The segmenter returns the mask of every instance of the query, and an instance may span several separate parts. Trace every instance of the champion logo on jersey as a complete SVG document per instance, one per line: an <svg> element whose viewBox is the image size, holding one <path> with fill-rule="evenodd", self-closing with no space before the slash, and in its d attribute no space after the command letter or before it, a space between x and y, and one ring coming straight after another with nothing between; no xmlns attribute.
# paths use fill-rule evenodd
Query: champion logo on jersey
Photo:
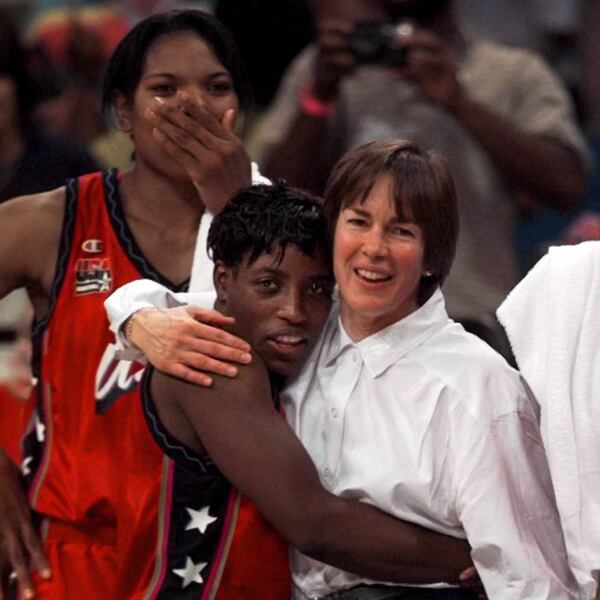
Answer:
<svg viewBox="0 0 600 600"><path fill-rule="evenodd" d="M81 251L92 254L97 254L103 252L104 248L104 244L102 240L98 239L86 239L81 245Z"/></svg>
<svg viewBox="0 0 600 600"><path fill-rule="evenodd" d="M82 258L77 261L75 272L75 295L81 295L95 293L103 293L112 290L113 280L108 258Z"/></svg>

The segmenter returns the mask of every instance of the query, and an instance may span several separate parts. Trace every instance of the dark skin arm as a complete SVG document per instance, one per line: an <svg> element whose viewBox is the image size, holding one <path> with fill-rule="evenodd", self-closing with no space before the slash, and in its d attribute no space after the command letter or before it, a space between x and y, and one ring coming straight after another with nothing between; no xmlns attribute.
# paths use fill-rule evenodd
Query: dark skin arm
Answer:
<svg viewBox="0 0 600 600"><path fill-rule="evenodd" d="M7 224L0 240L0 297L21 286L26 286L38 318L44 316L48 309L51 283L56 263L64 208L64 188L52 192L16 199L0 205L0 222ZM16 572L20 588L25 598L33 598L35 594L30 574L31 570L38 570L43 577L50 577L49 564L43 553L41 542L32 524L29 506L22 485L20 470L0 448L0 600L10 572Z"/></svg>
<svg viewBox="0 0 600 600"><path fill-rule="evenodd" d="M554 139L526 131L495 111L475 101L457 79L458 63L453 48L432 32L419 29L412 34L403 38L402 43L410 49L407 66L390 71L390 78L403 77L413 82L425 98L452 113L462 125L482 146L507 180L532 196L534 200L554 208L565 210L573 207L583 194L585 183L584 165L577 153ZM322 172L324 161L314 159L326 141L328 118L323 116L309 116L299 109L284 139L269 151L264 162L265 173L270 176L287 178L290 183L319 190L323 187L327 173ZM356 68L355 60L347 47L346 35L352 28L351 22L325 22L318 41L318 52L313 71L312 94L323 102L336 102L342 81Z"/></svg>
<svg viewBox="0 0 600 600"><path fill-rule="evenodd" d="M311 459L285 421L275 410L272 404L266 371L256 355L251 365L240 367L238 377L232 380L216 376L212 389L201 388L158 372L153 373L152 392L163 423L182 442L200 452L206 450L232 484L254 501L261 512L294 546L307 555L335 566L370 578L400 582L420 582L457 581L459 573L470 565L469 546L465 541L442 535L394 518L366 504L337 497L323 489Z"/></svg>
<svg viewBox="0 0 600 600"><path fill-rule="evenodd" d="M531 194L541 202L556 209L567 209L572 207L584 192L584 170L580 159L574 151L551 138L525 131L510 120L472 99L457 78L458 64L453 49L440 38L430 31L418 29L411 35L404 38L402 43L409 48L409 60L405 67L398 69L398 74L410 80L417 86L424 97L451 112L488 153L508 180L518 187Z"/></svg>
<svg viewBox="0 0 600 600"><path fill-rule="evenodd" d="M283 177L292 185L308 188L316 192L321 192L328 174L324 169L325 161L318 160L319 152L324 146L328 131L328 116L312 116L298 110L285 137L268 152L264 160L263 167L266 175L272 177ZM349 20L328 20L321 23L318 41L318 51L313 72L313 82L311 90L314 97L325 103L335 103L342 80L353 72L357 63L347 47L346 37L355 25Z"/></svg>

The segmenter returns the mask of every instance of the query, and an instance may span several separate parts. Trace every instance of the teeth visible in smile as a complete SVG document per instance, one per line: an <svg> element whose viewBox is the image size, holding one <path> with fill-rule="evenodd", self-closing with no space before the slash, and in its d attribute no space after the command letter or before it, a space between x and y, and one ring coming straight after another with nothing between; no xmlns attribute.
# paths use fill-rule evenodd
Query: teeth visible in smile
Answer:
<svg viewBox="0 0 600 600"><path fill-rule="evenodd" d="M298 344L302 342L303 340L304 339L298 336L276 336L274 339L276 342L286 344Z"/></svg>
<svg viewBox="0 0 600 600"><path fill-rule="evenodd" d="M363 269L357 269L357 272L360 276L372 281L381 281L389 278L389 276L381 273L369 270Z"/></svg>

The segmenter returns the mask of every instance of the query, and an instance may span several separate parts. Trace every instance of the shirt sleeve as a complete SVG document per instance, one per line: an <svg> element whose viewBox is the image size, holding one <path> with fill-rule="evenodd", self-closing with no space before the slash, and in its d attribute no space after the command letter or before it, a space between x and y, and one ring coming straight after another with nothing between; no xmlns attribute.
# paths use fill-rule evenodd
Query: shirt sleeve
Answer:
<svg viewBox="0 0 600 600"><path fill-rule="evenodd" d="M116 342L116 349L120 358L130 360L138 360L143 359L142 353L128 343L122 331L122 327L126 320L135 312L143 308L160 308L164 309L187 305L196 305L206 308L212 308L215 298L215 294L210 292L202 293L174 293L166 287L154 281L146 279L141 279L129 283L119 288L108 297L104 303L111 331L115 334Z"/></svg>
<svg viewBox="0 0 600 600"><path fill-rule="evenodd" d="M455 458L456 510L472 548L473 560L489 597L499 600L520 600L524 598L535 598L539 600L563 600L578 598L577 586L568 566L565 546L545 453L534 411L532 400L522 387L516 402L514 398L508 402L500 396L515 393L514 385L501 385L497 382L486 382L487 389L482 390L491 404L514 405L515 409L482 422L476 421L458 429L461 433Z"/></svg>

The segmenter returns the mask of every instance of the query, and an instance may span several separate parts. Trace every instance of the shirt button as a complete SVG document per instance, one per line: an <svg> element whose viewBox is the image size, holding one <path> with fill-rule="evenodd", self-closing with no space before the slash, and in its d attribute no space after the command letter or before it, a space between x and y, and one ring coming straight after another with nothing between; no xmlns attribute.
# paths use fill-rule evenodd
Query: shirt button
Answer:
<svg viewBox="0 0 600 600"><path fill-rule="evenodd" d="M323 474L326 479L330 479L331 477L331 470L327 467L326 467L323 472Z"/></svg>
<svg viewBox="0 0 600 600"><path fill-rule="evenodd" d="M330 411L333 418L337 418L339 414L337 409L336 408L332 408L331 411Z"/></svg>

